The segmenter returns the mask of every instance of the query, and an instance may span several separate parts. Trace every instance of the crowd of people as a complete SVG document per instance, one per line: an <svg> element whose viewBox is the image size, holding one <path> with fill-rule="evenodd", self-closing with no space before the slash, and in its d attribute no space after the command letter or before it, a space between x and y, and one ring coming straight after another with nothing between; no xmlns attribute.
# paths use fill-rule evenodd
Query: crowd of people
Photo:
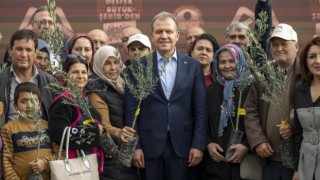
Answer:
<svg viewBox="0 0 320 180"><path fill-rule="evenodd" d="M50 179L49 161L56 160L64 129L71 126L68 158L77 158L77 150L83 150L85 154L96 154L100 179L139 180L231 180L250 179L241 172L248 172L259 179L272 180L312 180L320 178L320 141L320 37L316 36L310 39L299 55L298 35L291 25L284 23L278 24L270 35L271 19L260 42L269 59L251 53L250 49L257 45L250 41L248 34L250 27L240 22L229 25L226 29L225 42L218 42L215 37L201 27L191 27L185 34L187 54L181 52L175 47L181 35L178 29L178 23L173 13L161 12L155 15L151 22L150 38L135 27L128 27L122 31L120 50L108 44L108 36L102 29L94 29L87 33L75 33L65 41L61 55L62 59L55 58L49 44L40 36L54 27L53 20L45 6L40 6L33 16L34 23L33 30L17 30L12 34L5 61L8 65L0 74L0 112L2 112L0 122L2 146L1 152L1 179L27 179L33 173L40 174L45 179ZM280 113L276 105L263 98L271 87L267 87L257 80L250 81L243 87L249 73L256 74L248 65L247 60L248 53L263 75L268 77L269 70L265 64L270 61L272 67L282 69L287 77L283 83L284 89L280 98L283 102ZM133 70L138 61L145 64L150 56L153 63L152 71L157 81L152 92L140 103L126 84L121 72ZM131 138L138 135L139 139L132 156L132 167L125 166L115 156L106 154L102 147L101 138L105 133L109 134L114 142L119 148ZM293 159L293 167L285 166L281 147L283 140L292 143ZM242 162L250 154L258 158L262 172L242 166ZM270 12L271 8L267 0L258 0L256 8ZM49 66L57 67L61 65L63 73L48 70ZM47 88L49 84L55 84L62 92ZM136 107L140 107L136 125L132 127L134 118L137 114ZM235 133L239 135L237 141L230 142ZM81 92L77 96L75 89ZM88 108L82 108L87 102Z"/></svg>

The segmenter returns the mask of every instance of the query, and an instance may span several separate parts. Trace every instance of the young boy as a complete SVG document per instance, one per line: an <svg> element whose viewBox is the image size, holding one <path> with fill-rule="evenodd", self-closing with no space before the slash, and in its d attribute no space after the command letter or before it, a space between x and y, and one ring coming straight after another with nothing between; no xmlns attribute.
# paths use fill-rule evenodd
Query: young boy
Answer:
<svg viewBox="0 0 320 180"><path fill-rule="evenodd" d="M48 129L48 123L44 120L36 117L41 117L40 110L41 105L40 92L38 87L36 84L29 82L18 84L14 92L14 105L19 114L19 118L11 120L1 128L1 135L3 142L3 160L4 179L27 179L29 174L36 172L40 173L44 179L50 179L49 166L49 160L53 160L52 148L47 129ZM36 160L38 143L40 134L41 139L40 144L38 161Z"/></svg>

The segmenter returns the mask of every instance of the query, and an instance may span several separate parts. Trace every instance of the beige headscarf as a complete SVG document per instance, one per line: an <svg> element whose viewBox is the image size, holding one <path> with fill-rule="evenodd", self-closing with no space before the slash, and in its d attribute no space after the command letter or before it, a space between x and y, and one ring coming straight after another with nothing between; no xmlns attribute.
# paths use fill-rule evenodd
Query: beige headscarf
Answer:
<svg viewBox="0 0 320 180"><path fill-rule="evenodd" d="M112 86L116 89L118 93L123 94L124 92L124 80L120 77L120 73L116 80L112 80L106 77L103 71L104 70L102 70L106 60L110 57L116 57L115 53L117 50L116 48L106 45L108 46L103 46L98 49L95 54L94 57L93 71L96 75L105 80ZM123 64L121 60L122 59L118 59L120 60L119 68L118 66L119 73L121 71Z"/></svg>

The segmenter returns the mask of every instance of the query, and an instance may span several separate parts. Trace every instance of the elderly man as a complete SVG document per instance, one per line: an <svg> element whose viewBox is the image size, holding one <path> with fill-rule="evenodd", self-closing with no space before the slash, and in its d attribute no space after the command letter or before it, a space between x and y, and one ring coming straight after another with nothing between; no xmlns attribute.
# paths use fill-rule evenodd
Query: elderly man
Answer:
<svg viewBox="0 0 320 180"><path fill-rule="evenodd" d="M161 12L153 18L151 26L151 38L156 50L152 55L153 59L153 72L156 76L160 74L160 79L152 93L148 97L142 101L140 115L138 119L136 129L140 137L138 144L133 156L133 165L141 169L141 173L142 179L149 180L184 180L189 178L190 172L190 167L196 166L202 159L204 149L205 151L207 140L207 122L206 93L204 81L204 76L199 62L180 52L176 48L176 44L179 38L178 24L176 19L172 14L165 12ZM131 125L133 120L135 109L137 106L137 99L135 99L128 89L126 89L125 98L125 110L126 124ZM140 62L146 63L145 56ZM162 68L166 69L160 73L158 72Z"/></svg>
<svg viewBox="0 0 320 180"><path fill-rule="evenodd" d="M89 32L88 33L91 38L93 42L95 51L96 51L101 47L105 45L108 45L108 35L105 33L106 32L100 29L94 29Z"/></svg>
<svg viewBox="0 0 320 180"><path fill-rule="evenodd" d="M241 45L247 47L250 45L250 41L247 34L247 31L249 28L246 24L239 22L232 24L227 27L226 32L226 44L235 44L239 46L240 47Z"/></svg>
<svg viewBox="0 0 320 180"><path fill-rule="evenodd" d="M192 47L192 45L196 38L201 34L205 33L205 31L202 27L198 26L194 26L190 27L187 31L185 36L187 48L187 53Z"/></svg>
<svg viewBox="0 0 320 180"><path fill-rule="evenodd" d="M126 54L124 55L128 56L128 51L127 46L129 38L133 35L140 33L140 34L142 33L138 28L130 26L130 27L125 28L122 33L121 36L121 51L123 54L121 55ZM126 57L127 58L121 58L124 60L128 58Z"/></svg>
<svg viewBox="0 0 320 180"><path fill-rule="evenodd" d="M149 39L146 35L142 34L136 34L132 36L131 36L128 41L128 46L127 44L129 58L125 63L126 66L128 66L132 64L134 60L139 60L139 58L148 55L150 51L151 52L152 49L150 40Z"/></svg>
<svg viewBox="0 0 320 180"><path fill-rule="evenodd" d="M283 126L281 124L282 117L284 119L290 120L290 113L292 108L292 103L291 101L296 77L300 70L297 66L298 39L297 34L291 26L287 24L280 24L275 27L272 35L269 39L271 45L270 50L271 54L275 61L274 65L286 70L287 76L287 80L285 83L285 91L282 98L284 102L282 108L282 115L278 112L275 105L262 100L263 94L267 93L266 87L262 86L259 82L254 82L252 85L244 105L245 110L246 108L245 124L247 136L250 146L261 158L265 158L266 162L263 168L263 179L286 180L292 179L293 173L293 169L286 168L282 163L282 159L280 145L280 138L289 139L293 133L292 122L290 121L287 125ZM268 73L266 68L262 67L261 70L264 74Z"/></svg>
<svg viewBox="0 0 320 180"><path fill-rule="evenodd" d="M230 24L226 29L226 44L235 44L239 46L243 46L249 49L251 45L255 46L257 44L251 44L251 43L247 34L249 29L248 25L245 24L241 22L237 22L237 23ZM269 53L269 47L267 42L268 36L269 38L272 22L272 11L271 6L268 2L268 0L257 0L257 2L255 8L255 14L256 20L260 19L259 14L261 11L265 11L268 15L267 22L266 22L268 26L266 29L259 42L266 53L268 57ZM257 61L258 65L262 66L264 62L262 58L258 56L253 58Z"/></svg>
<svg viewBox="0 0 320 180"><path fill-rule="evenodd" d="M49 35L49 32L53 32L55 27L54 28L54 23L52 18L49 13L48 10L47 6L41 6L37 8L32 17L33 20L32 25L32 30L36 33L37 37L41 39L46 40L43 35L45 35L43 34ZM56 67L59 66L59 59L55 57L54 56L53 52L50 52L49 55L50 55L49 60L50 58L50 64L52 67ZM49 45L51 43L49 42L45 42ZM52 47L48 46L50 47L50 50L52 50Z"/></svg>
<svg viewBox="0 0 320 180"><path fill-rule="evenodd" d="M13 93L17 85L23 82L32 82L38 85L40 89L41 94L42 106L42 110L43 118L47 120L49 107L54 96L46 87L49 83L56 82L55 78L47 73L39 69L37 69L34 63L36 56L36 50L38 43L36 35L33 31L29 30L18 30L11 36L9 52L12 61L12 65L5 68L0 74L0 101L4 103L4 118L1 119L0 128L6 122L19 116L18 112L14 109Z"/></svg>
<svg viewBox="0 0 320 180"><path fill-rule="evenodd" d="M36 33L39 38L41 37L43 32L46 33L48 33L49 30L53 31L54 29L54 23L52 18L49 14L47 6L41 6L37 8L37 9L34 13L32 17L33 22L32 25L33 29L32 30Z"/></svg>

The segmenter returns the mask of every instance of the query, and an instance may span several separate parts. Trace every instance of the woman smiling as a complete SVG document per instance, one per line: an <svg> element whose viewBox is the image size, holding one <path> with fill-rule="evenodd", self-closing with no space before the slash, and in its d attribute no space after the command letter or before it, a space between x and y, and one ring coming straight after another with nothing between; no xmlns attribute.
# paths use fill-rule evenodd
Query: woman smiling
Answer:
<svg viewBox="0 0 320 180"><path fill-rule="evenodd" d="M132 137L136 133L134 129L124 126L124 81L120 76L120 72L123 66L121 59L118 59L116 55L117 51L113 46L104 46L98 49L94 57L93 74L90 75L86 91L92 103L93 107L95 107L102 117L102 125L109 133L113 138L117 145L120 146L121 142L127 142L127 138ZM100 179L116 179L137 180L137 175L134 167L129 168L123 165L115 158L107 156L105 159L104 169L105 173L100 176Z"/></svg>

